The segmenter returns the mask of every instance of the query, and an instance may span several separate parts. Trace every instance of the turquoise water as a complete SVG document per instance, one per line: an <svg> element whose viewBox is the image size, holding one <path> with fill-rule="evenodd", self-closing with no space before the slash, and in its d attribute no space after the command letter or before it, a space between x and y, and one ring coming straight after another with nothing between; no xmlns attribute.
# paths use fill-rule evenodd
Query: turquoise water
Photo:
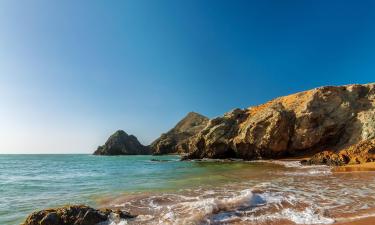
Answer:
<svg viewBox="0 0 375 225"><path fill-rule="evenodd" d="M353 173L332 173L329 167L305 167L296 162L275 161L271 162L260 161L256 162L180 161L178 156L115 156L111 157L86 155L0 155L0 225L15 225L23 221L27 215L36 210L70 204L87 204L94 207L108 206L121 208L139 216L133 220L126 221L126 224L242 224L277 224L281 221L285 224L330 224L336 221L344 221L359 216L375 215L375 172Z"/></svg>
<svg viewBox="0 0 375 225"><path fill-rule="evenodd" d="M227 182L229 178L222 175L223 171L240 169L244 167L251 167L251 165L241 164L227 164L227 165L212 163L180 162L178 156L120 156L114 157L83 155L0 155L0 224L5 225L17 224L23 221L26 215L38 209L76 203L84 203L93 206L97 205L98 200L106 196L111 197L133 192L163 192L205 184L209 185L213 183ZM156 158L161 161L151 161Z"/></svg>

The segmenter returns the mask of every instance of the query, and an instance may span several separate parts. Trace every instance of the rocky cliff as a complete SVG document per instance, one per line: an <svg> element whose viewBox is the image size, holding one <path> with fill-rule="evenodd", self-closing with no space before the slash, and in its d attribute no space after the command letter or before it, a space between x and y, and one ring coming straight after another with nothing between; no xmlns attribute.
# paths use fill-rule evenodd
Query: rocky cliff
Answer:
<svg viewBox="0 0 375 225"><path fill-rule="evenodd" d="M99 146L95 152L94 151L94 155L138 155L151 154L151 151L149 147L142 145L134 135L129 135L125 132L122 130L118 130L118 131L111 135L103 146Z"/></svg>
<svg viewBox="0 0 375 225"><path fill-rule="evenodd" d="M188 148L189 138L195 135L203 129L207 124L209 119L204 116L194 112L190 112L179 122L175 125L176 126L167 132L168 133L163 134L150 145L154 155L155 154L163 154L180 153L184 153L188 152Z"/></svg>
<svg viewBox="0 0 375 225"><path fill-rule="evenodd" d="M334 161L339 156L347 155L343 163L355 163L373 160L374 144L371 140L375 138L375 83L363 85L331 86L322 87L278 98L261 105L244 109L236 109L220 117L210 120L205 128L189 140L189 153L184 159L207 158L221 158L234 157L246 159L263 159L280 158L292 156L311 156L315 153L320 153L313 157L309 163L326 163L329 157ZM355 159L355 155L360 155L355 151L360 145L361 159ZM325 160L321 159L320 155L325 157Z"/></svg>

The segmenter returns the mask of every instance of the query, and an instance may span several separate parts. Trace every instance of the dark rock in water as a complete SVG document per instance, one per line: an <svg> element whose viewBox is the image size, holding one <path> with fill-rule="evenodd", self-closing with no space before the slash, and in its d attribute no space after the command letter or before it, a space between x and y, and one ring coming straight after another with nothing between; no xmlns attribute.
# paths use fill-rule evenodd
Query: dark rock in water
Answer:
<svg viewBox="0 0 375 225"><path fill-rule="evenodd" d="M371 152L362 147L363 142L375 138L375 83L362 85L327 86L278 98L261 105L244 109L237 109L222 116L211 120L198 134L189 139L188 154L182 159L217 158L268 159L280 158L294 156L310 156L316 153L320 153L312 158L309 163L319 163L339 165L343 164L360 163L372 160ZM347 152L347 148L353 148Z"/></svg>
<svg viewBox="0 0 375 225"><path fill-rule="evenodd" d="M134 135L129 135L125 132L123 130L119 130L109 137L109 138L103 146L99 146L97 150L94 153L94 155L142 155L151 154L151 151L149 147L142 145Z"/></svg>
<svg viewBox="0 0 375 225"><path fill-rule="evenodd" d="M120 218L124 219L128 219L136 217L127 212L118 210L104 209L96 209L83 205L74 205L58 208L48 209L35 212L28 216L24 223L21 225L94 225L103 222L108 221L111 214L113 214Z"/></svg>
<svg viewBox="0 0 375 225"><path fill-rule="evenodd" d="M158 162L169 162L173 160L159 159L152 159L149 161Z"/></svg>
<svg viewBox="0 0 375 225"><path fill-rule="evenodd" d="M161 135L158 139L153 142L150 146L154 154L158 155L159 154L184 153L188 152L188 146L189 138L195 135L203 129L207 124L209 119L204 116L194 112L190 112L179 122L176 125L176 126L166 133Z"/></svg>

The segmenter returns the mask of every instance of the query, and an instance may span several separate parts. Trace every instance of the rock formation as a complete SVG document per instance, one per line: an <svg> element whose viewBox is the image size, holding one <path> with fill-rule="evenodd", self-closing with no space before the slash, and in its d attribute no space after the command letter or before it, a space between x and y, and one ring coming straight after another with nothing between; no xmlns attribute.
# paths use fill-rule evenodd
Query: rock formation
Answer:
<svg viewBox="0 0 375 225"><path fill-rule="evenodd" d="M364 140L357 143L337 152L333 151L324 151L316 154L308 160L302 163L309 164L323 164L335 166L340 166L348 164L357 164L369 162L375 162L375 139L370 139L368 140Z"/></svg>
<svg viewBox="0 0 375 225"><path fill-rule="evenodd" d="M163 134L150 145L154 155L155 154L161 154L182 153L186 153L188 150L188 146L189 138L195 135L200 131L206 126L209 119L204 116L194 112L190 112L179 122L177 123L175 127L168 131L167 133Z"/></svg>
<svg viewBox="0 0 375 225"><path fill-rule="evenodd" d="M310 163L325 163L329 162L318 159L321 154L323 158L344 158L337 164L356 163L372 160L374 152L373 148L374 144L371 139L375 138L375 83L363 85L330 86L323 87L278 98L261 105L244 109L236 109L220 117L210 120L205 128L189 140L189 153L184 159L209 158L224 158L233 157L245 159L264 159L279 158L291 156L310 156L316 153L320 154L313 157ZM362 158L355 158L360 154ZM328 150L329 152L320 153Z"/></svg>
<svg viewBox="0 0 375 225"><path fill-rule="evenodd" d="M125 132L122 130L118 130L112 135L111 135L103 146L99 146L95 152L94 151L94 155L138 155L151 154L151 151L149 147L142 145L134 135L129 135Z"/></svg>
<svg viewBox="0 0 375 225"><path fill-rule="evenodd" d="M74 206L69 206L58 208L42 210L37 212L35 212L28 216L24 223L21 225L93 225L108 221L110 218L117 219L127 219L136 217L124 211L107 209L102 209L98 210L84 205L72 205Z"/></svg>

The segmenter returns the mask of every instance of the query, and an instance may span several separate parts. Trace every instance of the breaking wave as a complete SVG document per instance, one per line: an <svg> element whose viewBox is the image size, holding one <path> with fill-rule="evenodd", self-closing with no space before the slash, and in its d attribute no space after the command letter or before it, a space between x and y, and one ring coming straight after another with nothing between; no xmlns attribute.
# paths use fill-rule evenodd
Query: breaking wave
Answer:
<svg viewBox="0 0 375 225"><path fill-rule="evenodd" d="M316 206L307 203L299 200L296 196L279 192L263 192L258 189L245 189L238 191L211 191L195 190L195 193L200 193L200 195L193 196L173 194L166 194L151 196L145 199L135 200L129 203L131 208L145 211L133 220L129 220L128 223L117 223L118 225L131 224L215 224L226 224L231 223L248 224L268 222L283 220L291 221L296 224L332 224L334 220L325 216L323 212L319 211Z"/></svg>
<svg viewBox="0 0 375 225"><path fill-rule="evenodd" d="M257 160L253 162L257 162L268 163L279 165L281 165L287 168L292 168L296 170L290 171L284 171L283 174L293 176L319 176L330 175L332 174L331 167L324 165L311 165L305 166L300 163L300 161L292 161L272 160Z"/></svg>

